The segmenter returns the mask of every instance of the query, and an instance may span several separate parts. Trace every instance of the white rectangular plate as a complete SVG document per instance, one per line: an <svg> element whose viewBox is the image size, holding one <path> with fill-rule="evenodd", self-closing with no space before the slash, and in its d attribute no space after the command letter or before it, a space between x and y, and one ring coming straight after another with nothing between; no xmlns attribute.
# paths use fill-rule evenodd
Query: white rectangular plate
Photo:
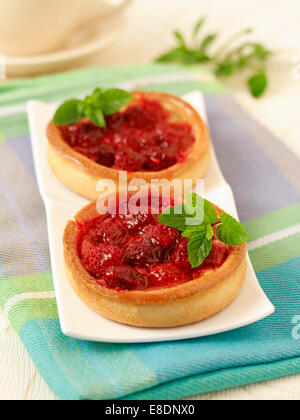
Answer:
<svg viewBox="0 0 300 420"><path fill-rule="evenodd" d="M131 343L154 342L180 340L211 335L239 328L256 322L268 316L274 312L274 308L265 295L260 286L249 259L247 278L239 296L227 309L211 318L201 322L187 326L162 329L138 328L122 325L111 321L99 315L84 304L72 290L65 276L63 256L63 232L68 220L73 219L74 216L88 201L69 190L51 172L46 160L47 141L45 132L47 124L53 116L56 106L30 100L28 107L32 146L39 188L46 207L51 257L54 282L60 320L62 330L65 335L80 339L103 342L120 343ZM235 217L238 217L232 190L223 177L214 152L212 162L205 179L205 196ZM198 92L192 92L184 97L194 107L207 122L207 118L203 96Z"/></svg>

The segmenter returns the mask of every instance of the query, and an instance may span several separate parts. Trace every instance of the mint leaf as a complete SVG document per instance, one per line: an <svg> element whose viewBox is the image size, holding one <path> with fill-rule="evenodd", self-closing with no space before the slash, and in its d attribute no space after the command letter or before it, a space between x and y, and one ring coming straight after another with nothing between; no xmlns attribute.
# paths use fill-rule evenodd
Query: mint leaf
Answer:
<svg viewBox="0 0 300 420"><path fill-rule="evenodd" d="M223 242L229 245L237 245L245 243L249 240L249 236L241 224L231 216L227 214L223 213L220 218L222 224L216 228L216 236Z"/></svg>
<svg viewBox="0 0 300 420"><path fill-rule="evenodd" d="M190 240L188 244L189 258L190 263L193 269L199 267L210 254L212 249L212 240L208 240L205 235L203 238L201 235L198 236Z"/></svg>
<svg viewBox="0 0 300 420"><path fill-rule="evenodd" d="M57 110L54 116L53 120L54 124L59 125L64 125L73 124L80 120L84 118L85 115L82 111L82 101L76 99L72 99L68 101L67 101L60 106Z"/></svg>
<svg viewBox="0 0 300 420"><path fill-rule="evenodd" d="M156 62L159 63L170 63L179 62L179 63L184 61L183 57L186 53L181 49L183 48L176 48L171 50L167 53L162 55L156 59Z"/></svg>
<svg viewBox="0 0 300 420"><path fill-rule="evenodd" d="M188 243L189 258L192 268L200 266L209 255L212 249L212 239L214 235L213 227L210 225L203 224L199 226L189 226L182 234L183 237L190 239Z"/></svg>
<svg viewBox="0 0 300 420"><path fill-rule="evenodd" d="M86 114L94 125L101 127L106 127L106 122L103 113L101 109L94 109L92 108L88 110L87 109Z"/></svg>
<svg viewBox="0 0 300 420"><path fill-rule="evenodd" d="M224 63L220 63L215 71L216 76L219 77L223 77L230 76L234 73L235 69L235 67L234 63L230 62L222 62Z"/></svg>
<svg viewBox="0 0 300 420"><path fill-rule="evenodd" d="M103 89L101 88L95 88L93 93L92 96L95 97L99 96L103 93Z"/></svg>
<svg viewBox="0 0 300 420"><path fill-rule="evenodd" d="M204 199L200 196L195 193L187 193L185 197L185 202L184 207L189 217L193 217L198 216L197 218L200 219L200 224L202 223L204 216Z"/></svg>
<svg viewBox="0 0 300 420"><path fill-rule="evenodd" d="M266 72L262 71L252 77L248 80L248 86L251 93L255 98L257 98L261 97L267 88L268 84L267 78L265 73Z"/></svg>
<svg viewBox="0 0 300 420"><path fill-rule="evenodd" d="M267 58L272 54L272 52L264 47L263 45L254 43L256 44L253 45L254 51L254 55L259 59L262 61L263 61Z"/></svg>
<svg viewBox="0 0 300 420"><path fill-rule="evenodd" d="M205 238L207 234L208 229L207 225L203 224L202 225L190 226L187 227L182 234L183 237L186 238L190 239L194 239L200 236L201 237ZM212 238L211 236L210 240Z"/></svg>
<svg viewBox="0 0 300 420"><path fill-rule="evenodd" d="M206 20L206 17L204 17L200 19L196 24L193 31L193 36L196 37L197 37L198 34L200 30L204 24Z"/></svg>
<svg viewBox="0 0 300 420"><path fill-rule="evenodd" d="M98 109L102 110L105 104L105 102L103 98L103 90L100 88L96 88L98 89L95 89L92 95L86 97L84 102L87 108L94 109L94 110Z"/></svg>
<svg viewBox="0 0 300 420"><path fill-rule="evenodd" d="M186 43L184 38L182 34L178 31L175 31L174 33L175 37L178 41L181 48L186 49L187 49Z"/></svg>
<svg viewBox="0 0 300 420"><path fill-rule="evenodd" d="M196 217L198 224L205 223L215 224L218 219L216 211L213 205L207 200L203 198L195 193L187 193L185 200L185 208L188 213Z"/></svg>
<svg viewBox="0 0 300 420"><path fill-rule="evenodd" d="M191 216L185 212L185 210L184 206L180 205L171 208L165 211L158 216L158 220L163 224L172 228L176 229L180 231L184 231L188 226L186 223L186 219L190 218Z"/></svg>
<svg viewBox="0 0 300 420"><path fill-rule="evenodd" d="M191 240L188 242L189 260L193 269L201 265L205 259L209 256L212 248L212 237L210 234L210 229L212 229L210 225L203 224L199 226L190 226L183 232L182 236Z"/></svg>
<svg viewBox="0 0 300 420"><path fill-rule="evenodd" d="M209 201L205 200L204 205L204 223L208 223L213 224L217 223L218 219L217 213L214 207Z"/></svg>
<svg viewBox="0 0 300 420"><path fill-rule="evenodd" d="M129 93L125 91L120 89L113 88L105 91L101 94L101 98L103 101L103 106L102 110L104 114L105 115L109 115L113 114L118 111L124 106L132 99L132 95Z"/></svg>
<svg viewBox="0 0 300 420"><path fill-rule="evenodd" d="M207 35L203 40L200 45L199 51L203 54L207 52L206 51L209 45L213 43L218 36L217 34L209 34L211 35Z"/></svg>
<svg viewBox="0 0 300 420"><path fill-rule="evenodd" d="M211 224L207 225L207 230L206 237L209 241L210 240L214 237L214 231L211 225L209 225Z"/></svg>

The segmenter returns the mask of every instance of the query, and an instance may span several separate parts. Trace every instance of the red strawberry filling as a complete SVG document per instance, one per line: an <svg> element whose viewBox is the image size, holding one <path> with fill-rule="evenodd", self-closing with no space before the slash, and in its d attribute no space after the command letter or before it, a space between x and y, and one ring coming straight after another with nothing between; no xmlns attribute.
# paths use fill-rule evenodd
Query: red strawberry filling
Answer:
<svg viewBox="0 0 300 420"><path fill-rule="evenodd" d="M65 140L75 151L104 166L115 169L133 172L142 171L158 171L168 168L185 159L187 152L194 144L195 140L192 128L189 124L171 122L170 116L158 101L141 99L138 104L130 106L123 112L116 113L106 118L107 128L96 127L87 119L77 123L61 127L62 134Z"/></svg>
<svg viewBox="0 0 300 420"><path fill-rule="evenodd" d="M188 244L189 240L185 238L181 238L181 240L177 242L177 243L171 256L171 262L180 267L184 270L190 271L192 268L190 262L189 263Z"/></svg>
<svg viewBox="0 0 300 420"><path fill-rule="evenodd" d="M101 216L91 221L79 225L78 246L78 253L83 266L96 280L101 285L114 290L145 290L171 287L194 279L206 273L207 271L217 269L224 263L230 252L230 246L224 244L214 237L212 252L199 268L192 269L189 261L188 248L188 239L182 238L179 232L160 223L156 215L146 214L120 214L116 215Z"/></svg>

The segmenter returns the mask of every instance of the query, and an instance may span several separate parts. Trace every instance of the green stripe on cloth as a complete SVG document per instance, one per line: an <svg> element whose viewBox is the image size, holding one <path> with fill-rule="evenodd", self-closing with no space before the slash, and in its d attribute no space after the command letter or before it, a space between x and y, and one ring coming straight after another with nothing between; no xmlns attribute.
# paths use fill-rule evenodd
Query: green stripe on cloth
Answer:
<svg viewBox="0 0 300 420"><path fill-rule="evenodd" d="M295 225L300 224L300 204L297 205L286 207L263 216L242 223L249 234L252 241L263 237Z"/></svg>
<svg viewBox="0 0 300 420"><path fill-rule="evenodd" d="M138 79L150 77L151 78L187 73L191 75L196 72L198 80L201 80L201 74L208 74L207 70L199 66L188 68L180 66L168 65L170 66L156 64L156 65L143 64L141 65L132 65L119 67L99 68L90 68L63 73L50 76L42 76L30 79L8 82L0 86L0 108L12 105L17 105L24 104L27 100L32 99L54 101L75 95L84 94L100 84L104 87L132 81L138 81ZM220 84L216 81L216 89L220 90ZM142 85L147 84L141 81Z"/></svg>
<svg viewBox="0 0 300 420"><path fill-rule="evenodd" d="M58 319L58 313L57 308L56 299L52 297L53 298L42 298L44 299L34 298L21 300L12 305L10 309L7 312L8 318L16 332L19 332L22 327L29 321L39 319Z"/></svg>
<svg viewBox="0 0 300 420"><path fill-rule="evenodd" d="M157 84L146 86L148 85L142 86L142 89L148 91L160 91L176 95L181 96L195 90L199 90L208 93L219 93L221 94L226 92L222 86L215 83L215 82L191 80L192 81L183 81L164 83Z"/></svg>
<svg viewBox="0 0 300 420"><path fill-rule="evenodd" d="M17 277L11 277L2 279L0 283L0 304L4 307L5 303L11 298L16 295L23 294L21 293L38 292L53 291L53 282L51 273L41 273L37 274Z"/></svg>
<svg viewBox="0 0 300 420"><path fill-rule="evenodd" d="M29 127L27 117L25 113L21 113L23 114L19 114L4 116L0 117L0 141L10 138L26 134L29 132Z"/></svg>
<svg viewBox="0 0 300 420"><path fill-rule="evenodd" d="M259 272L283 263L288 261L298 256L299 256L300 244L300 234L298 233L288 237L269 244L262 247L249 252L250 257L255 271Z"/></svg>
<svg viewBox="0 0 300 420"><path fill-rule="evenodd" d="M0 107L6 106L23 104L28 100L33 98L43 100L53 101L70 96L84 93L100 82L102 86L120 83L127 81L149 76L154 77L158 75L182 73L182 67L174 66L169 67L144 65L137 66L133 66L104 68L90 68L60 73L48 76L41 76L29 79L23 79L6 83L0 87Z"/></svg>

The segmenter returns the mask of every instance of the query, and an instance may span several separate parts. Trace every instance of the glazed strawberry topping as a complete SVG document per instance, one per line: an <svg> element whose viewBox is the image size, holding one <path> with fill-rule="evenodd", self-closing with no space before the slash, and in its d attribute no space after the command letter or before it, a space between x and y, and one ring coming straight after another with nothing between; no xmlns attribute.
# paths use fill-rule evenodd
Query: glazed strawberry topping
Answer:
<svg viewBox="0 0 300 420"><path fill-rule="evenodd" d="M133 172L142 171L158 171L168 168L185 159L187 152L195 141L192 128L189 124L170 122L170 116L159 102L141 99L138 104L130 106L123 112L116 113L106 118L107 128L96 127L88 120L62 127L61 128L64 139L75 151L104 166L120 170Z"/></svg>
<svg viewBox="0 0 300 420"><path fill-rule="evenodd" d="M149 214L118 214L116 215L101 216L84 224L79 225L78 248L78 253L84 267L96 280L100 285L116 290L140 290L170 287L197 278L211 270L218 268L224 263L231 248L214 237L212 252L199 268L192 269L189 261L188 250L188 239L182 238L180 232L164 225L159 222L156 216Z"/></svg>

